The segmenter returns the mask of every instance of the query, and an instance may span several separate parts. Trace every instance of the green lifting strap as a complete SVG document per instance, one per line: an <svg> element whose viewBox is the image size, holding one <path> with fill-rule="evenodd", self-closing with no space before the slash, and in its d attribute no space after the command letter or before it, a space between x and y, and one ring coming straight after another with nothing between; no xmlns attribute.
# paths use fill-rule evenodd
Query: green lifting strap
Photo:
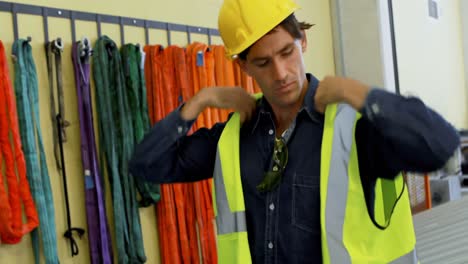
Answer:
<svg viewBox="0 0 468 264"><path fill-rule="evenodd" d="M56 233L54 205L44 149L40 124L38 94L38 86L36 69L32 54L32 50L28 41L23 39L17 39L13 45L13 50L15 74L14 86L18 109L18 115L21 139L23 146L23 150L26 161L27 173L27 177L31 188L32 194L38 210L40 226L32 232L32 241L36 264L40 264L40 254L39 237L41 237L45 260L47 264L55 264L59 263L57 252L57 238Z"/></svg>
<svg viewBox="0 0 468 264"><path fill-rule="evenodd" d="M128 100L130 113L132 117L135 140L135 143L139 143L150 128L150 123L148 113L145 78L144 75L144 70L142 62L142 50L139 45L127 44L121 50ZM134 179L138 190L141 196L139 204L142 207L147 207L159 201L160 197L160 185L151 183L143 180L138 177Z"/></svg>
<svg viewBox="0 0 468 264"><path fill-rule="evenodd" d="M127 94L121 58L115 42L105 35L97 40L94 49L93 71L97 97L98 123L99 133L104 152L111 185L114 210L115 228L117 246L118 262L123 264L130 263L143 263L147 261L144 251L138 207L134 179L128 174L128 162L133 151L134 137L132 121L127 100Z"/></svg>

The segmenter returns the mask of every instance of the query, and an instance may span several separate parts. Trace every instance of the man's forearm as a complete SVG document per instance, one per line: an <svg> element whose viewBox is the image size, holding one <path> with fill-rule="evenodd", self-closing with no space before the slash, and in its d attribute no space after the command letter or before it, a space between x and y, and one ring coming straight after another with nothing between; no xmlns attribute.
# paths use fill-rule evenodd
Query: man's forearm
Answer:
<svg viewBox="0 0 468 264"><path fill-rule="evenodd" d="M180 112L182 119L187 120L187 121L196 119L201 112L206 108L208 100L207 99L207 93L202 88L202 90L185 103Z"/></svg>
<svg viewBox="0 0 468 264"><path fill-rule="evenodd" d="M436 112L424 105L422 101L416 98L408 98L397 95L378 89L372 89L369 94L361 111L364 118L368 119L376 131L372 137L381 139L374 142L367 142L375 145L383 151L387 159L386 163L390 166L402 170L424 172L435 170L443 166L459 144L459 139L458 134L454 128Z"/></svg>

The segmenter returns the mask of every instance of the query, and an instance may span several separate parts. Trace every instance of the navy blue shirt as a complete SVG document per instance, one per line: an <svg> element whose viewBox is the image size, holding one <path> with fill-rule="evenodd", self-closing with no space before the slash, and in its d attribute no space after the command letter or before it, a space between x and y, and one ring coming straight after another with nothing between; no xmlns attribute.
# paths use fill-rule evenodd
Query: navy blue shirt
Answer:
<svg viewBox="0 0 468 264"><path fill-rule="evenodd" d="M261 98L253 118L242 126L240 138L240 158L242 182L244 194L249 242L253 263L321 263L320 210L320 154L324 121L323 115L317 112L314 107L314 96L319 81L313 76L308 74L309 85L302 109L298 112L295 122L295 127L288 141L288 162L279 187L270 192L261 193L255 188L262 180L265 172L270 169L272 153L274 144L275 132L274 116L266 99ZM361 176L368 204L372 204L375 181L378 177L393 178L401 171L429 172L441 168L454 152L459 143L457 132L439 115L424 105L419 99L402 97L379 89L372 89L369 93L364 106L360 111L362 115L356 126L356 139ZM130 164L130 172L137 177L142 177L149 181L160 183L183 182L195 181L212 177L218 140L224 127L224 123L217 124L211 129L202 128L190 136L185 135L194 121L183 121L179 108L155 125L145 138L136 148Z"/></svg>

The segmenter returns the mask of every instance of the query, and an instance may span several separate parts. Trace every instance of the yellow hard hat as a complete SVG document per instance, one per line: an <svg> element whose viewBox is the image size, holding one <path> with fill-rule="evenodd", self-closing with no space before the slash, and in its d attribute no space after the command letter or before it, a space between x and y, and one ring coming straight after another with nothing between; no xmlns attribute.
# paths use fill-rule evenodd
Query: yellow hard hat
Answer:
<svg viewBox="0 0 468 264"><path fill-rule="evenodd" d="M224 0L219 13L218 22L218 28L226 50L226 55L230 58L242 52L274 28L300 7L291 0Z"/></svg>

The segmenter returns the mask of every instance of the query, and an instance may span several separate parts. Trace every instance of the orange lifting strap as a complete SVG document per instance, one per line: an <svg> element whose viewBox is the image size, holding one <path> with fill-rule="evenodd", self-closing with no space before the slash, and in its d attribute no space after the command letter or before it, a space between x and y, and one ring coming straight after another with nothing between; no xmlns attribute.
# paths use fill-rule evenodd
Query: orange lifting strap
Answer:
<svg viewBox="0 0 468 264"><path fill-rule="evenodd" d="M147 55L145 63L145 73L147 88L147 96L150 120L152 124L156 123L166 115L165 110L165 105L162 99L164 96L163 85L164 87L164 73L163 69L164 55L162 46L158 45L153 46L146 46L145 51ZM161 252L162 263L180 263L178 256L180 253L178 249L175 221L174 216L175 214L173 206L174 202L172 199L171 188L166 184L161 184L161 199L157 205L156 210Z"/></svg>
<svg viewBox="0 0 468 264"><path fill-rule="evenodd" d="M148 107L151 123L154 124L163 118L182 103L188 100L201 89L206 87L221 86L225 87L242 86L250 93L260 91L256 83L239 68L238 64L226 59L224 46L218 45L208 45L196 42L189 45L185 49L175 46L171 46L164 48L160 45L146 46L145 77L146 78ZM212 203L212 179L191 183L161 184L161 199L156 206L156 210L162 263L217 263L216 240L214 221L214 213ZM215 123L226 121L230 110L208 108L200 115L188 133L190 134L202 127L211 128ZM200 243L201 259L199 254L198 239Z"/></svg>
<svg viewBox="0 0 468 264"><path fill-rule="evenodd" d="M179 230L184 236L181 235L180 240L184 263L194 263L198 264L200 262L200 258L198 248L198 242L196 226L195 210L193 204L194 199L193 194L193 183L179 183L173 185L174 187L176 197L183 197L183 199L177 199L177 204L176 206L178 214L179 224ZM187 68L185 51L183 48L175 46L168 47L172 52L173 65L174 69L175 83L176 90L179 91L177 98L177 107L180 102L184 101L184 93L191 93L190 88L188 68ZM188 251L188 254L183 253Z"/></svg>
<svg viewBox="0 0 468 264"><path fill-rule="evenodd" d="M3 175L0 174L0 238L2 243L11 244L15 244L20 242L22 237L37 227L39 223L37 211L29 188L29 184L26 177L26 166L21 144L16 106L8 70L4 46L0 40L0 136L0 172L5 172L6 179L8 187L8 192L5 188ZM26 223L22 222L22 201L26 217Z"/></svg>
<svg viewBox="0 0 468 264"><path fill-rule="evenodd" d="M203 263L217 263L216 240L214 225L214 213L211 200L211 191L212 179L209 179L193 183L193 189L197 222L199 230ZM193 89L193 95L202 88L215 86L214 61L214 57L212 51L208 50L208 45L196 42L187 47L187 56L191 70L192 75L191 77ZM202 113L196 121L197 129L204 127L210 127L220 118L217 109L208 108Z"/></svg>

